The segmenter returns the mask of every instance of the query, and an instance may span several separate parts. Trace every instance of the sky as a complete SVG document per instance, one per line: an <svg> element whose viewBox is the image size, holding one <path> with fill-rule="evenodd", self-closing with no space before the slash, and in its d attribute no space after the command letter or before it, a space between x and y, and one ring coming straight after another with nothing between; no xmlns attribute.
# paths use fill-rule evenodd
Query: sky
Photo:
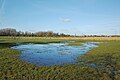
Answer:
<svg viewBox="0 0 120 80"><path fill-rule="evenodd" d="M50 31L69 34L75 35L73 34L80 35L120 35L120 0L0 0L0 29L7 28L14 28L17 30L34 32L41 31Z"/></svg>

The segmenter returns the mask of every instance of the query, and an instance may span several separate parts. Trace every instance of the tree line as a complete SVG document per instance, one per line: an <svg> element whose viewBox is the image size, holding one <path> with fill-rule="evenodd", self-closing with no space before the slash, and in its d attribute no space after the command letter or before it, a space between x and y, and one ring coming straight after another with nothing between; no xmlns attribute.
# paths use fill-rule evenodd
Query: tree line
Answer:
<svg viewBox="0 0 120 80"><path fill-rule="evenodd" d="M42 31L31 33L33 32L26 32L28 31L24 32L22 31L18 31L15 29L10 28L6 28L4 29L0 29L0 36L20 36L33 37L69 37L70 35L69 34L59 33L55 33L51 31Z"/></svg>
<svg viewBox="0 0 120 80"><path fill-rule="evenodd" d="M18 31L15 29L10 28L6 28L4 29L0 29L0 36L19 36L32 37L120 37L120 35L83 35L79 36L75 34L76 35L72 35L61 33L55 33L51 31L42 31L31 33L33 32L26 32L28 31L24 32L22 31Z"/></svg>

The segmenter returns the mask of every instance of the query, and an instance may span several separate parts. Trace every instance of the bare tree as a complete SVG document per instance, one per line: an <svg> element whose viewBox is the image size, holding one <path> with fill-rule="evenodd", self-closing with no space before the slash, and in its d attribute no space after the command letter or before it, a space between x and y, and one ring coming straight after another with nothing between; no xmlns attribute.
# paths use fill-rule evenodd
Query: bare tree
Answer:
<svg viewBox="0 0 120 80"><path fill-rule="evenodd" d="M16 36L17 32L16 29L8 28L4 29L0 29L0 35L5 36Z"/></svg>

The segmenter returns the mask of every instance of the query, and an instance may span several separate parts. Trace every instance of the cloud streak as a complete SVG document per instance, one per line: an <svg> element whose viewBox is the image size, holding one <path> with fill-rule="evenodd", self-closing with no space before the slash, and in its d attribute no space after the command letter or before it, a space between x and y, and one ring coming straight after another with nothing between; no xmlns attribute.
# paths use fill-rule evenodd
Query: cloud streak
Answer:
<svg viewBox="0 0 120 80"><path fill-rule="evenodd" d="M2 19L4 12L5 0L0 0L0 26L3 25L2 20Z"/></svg>
<svg viewBox="0 0 120 80"><path fill-rule="evenodd" d="M1 1L0 11L1 13L4 9L5 3L5 0L1 0L0 3Z"/></svg>

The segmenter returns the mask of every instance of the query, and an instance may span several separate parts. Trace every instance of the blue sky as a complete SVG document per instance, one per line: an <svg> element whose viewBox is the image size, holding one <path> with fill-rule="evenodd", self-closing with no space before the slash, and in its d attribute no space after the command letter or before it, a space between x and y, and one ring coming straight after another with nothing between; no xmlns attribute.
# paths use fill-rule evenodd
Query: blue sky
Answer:
<svg viewBox="0 0 120 80"><path fill-rule="evenodd" d="M18 30L35 32L38 31L52 31L61 33L74 34L80 35L83 34L97 34L102 35L120 34L120 0L0 0L0 29L3 28L14 28Z"/></svg>

